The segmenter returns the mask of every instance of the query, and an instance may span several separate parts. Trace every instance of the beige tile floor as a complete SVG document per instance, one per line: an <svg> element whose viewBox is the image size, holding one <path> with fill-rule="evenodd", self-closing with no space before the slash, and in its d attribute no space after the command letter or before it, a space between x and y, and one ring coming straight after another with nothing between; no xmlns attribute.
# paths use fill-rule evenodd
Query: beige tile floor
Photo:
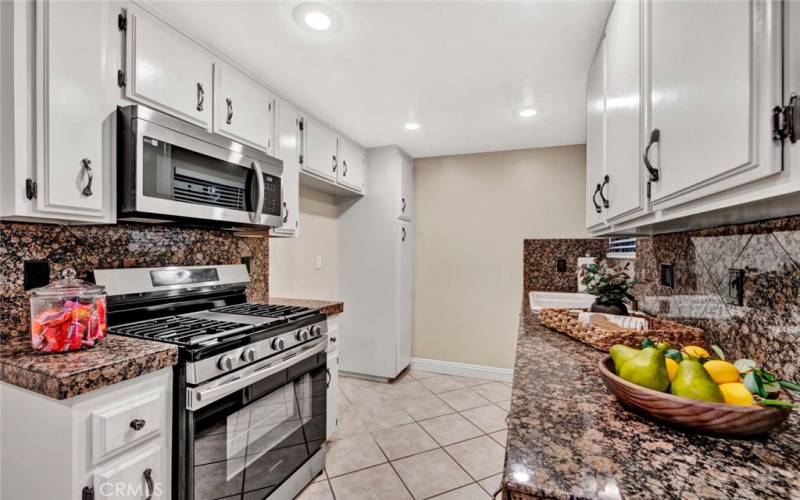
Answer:
<svg viewBox="0 0 800 500"><path fill-rule="evenodd" d="M339 429L329 444L325 470L298 496L298 500L456 500L489 499L499 487L503 466L507 433L505 420L510 403L511 384L488 380L410 371L391 384L380 383L340 376L339 409Z"/></svg>

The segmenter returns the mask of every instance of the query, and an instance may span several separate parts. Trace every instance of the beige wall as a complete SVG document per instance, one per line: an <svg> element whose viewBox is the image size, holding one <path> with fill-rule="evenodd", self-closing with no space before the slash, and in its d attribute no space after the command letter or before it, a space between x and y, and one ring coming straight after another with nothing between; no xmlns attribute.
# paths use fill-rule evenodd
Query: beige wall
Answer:
<svg viewBox="0 0 800 500"><path fill-rule="evenodd" d="M298 238L270 238L270 280L269 296L280 297L314 299L338 299L338 246L337 205L335 196L301 185L300 190L300 229ZM316 256L322 256L322 269L316 269Z"/></svg>
<svg viewBox="0 0 800 500"><path fill-rule="evenodd" d="M417 357L506 368L513 367L520 303L522 296L522 254L524 238L571 238L589 236L584 228L585 212L585 146L572 146L421 159L415 160L414 251L414 281L413 356Z"/></svg>

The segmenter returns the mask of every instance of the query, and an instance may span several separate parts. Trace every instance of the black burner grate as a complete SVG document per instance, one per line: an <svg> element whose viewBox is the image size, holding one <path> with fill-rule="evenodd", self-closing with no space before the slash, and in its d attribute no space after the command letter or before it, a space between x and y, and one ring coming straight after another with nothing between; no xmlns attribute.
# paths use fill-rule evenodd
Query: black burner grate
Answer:
<svg viewBox="0 0 800 500"><path fill-rule="evenodd" d="M289 320L315 314L317 310L305 307L295 306L245 303L212 309L212 312L241 315L282 319Z"/></svg>
<svg viewBox="0 0 800 500"><path fill-rule="evenodd" d="M117 326L110 329L111 333L114 333L168 342L185 346L189 346L211 342L218 342L222 338L250 331L254 329L253 325L246 325L238 323L219 321L183 316L169 316L161 318Z"/></svg>

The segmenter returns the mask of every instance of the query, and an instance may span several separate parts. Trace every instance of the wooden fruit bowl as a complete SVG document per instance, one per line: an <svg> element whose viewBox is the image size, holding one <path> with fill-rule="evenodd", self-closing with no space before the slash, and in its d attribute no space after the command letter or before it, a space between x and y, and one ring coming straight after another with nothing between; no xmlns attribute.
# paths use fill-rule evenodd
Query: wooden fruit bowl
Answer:
<svg viewBox="0 0 800 500"><path fill-rule="evenodd" d="M782 424L790 415L792 409L757 406L740 406L694 400L660 392L628 382L615 374L613 362L609 355L599 361L599 371L604 384L613 395L625 406L665 423L672 424L702 433L734 437L748 437L763 434ZM781 398L789 399L782 393Z"/></svg>

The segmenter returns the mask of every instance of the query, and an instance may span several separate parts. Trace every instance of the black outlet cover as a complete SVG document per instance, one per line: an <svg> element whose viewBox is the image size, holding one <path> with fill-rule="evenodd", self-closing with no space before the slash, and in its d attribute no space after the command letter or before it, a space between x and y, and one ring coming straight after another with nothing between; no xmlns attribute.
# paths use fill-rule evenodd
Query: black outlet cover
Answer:
<svg viewBox="0 0 800 500"><path fill-rule="evenodd" d="M661 264L660 279L660 284L665 287L674 288L674 270L672 264Z"/></svg>
<svg viewBox="0 0 800 500"><path fill-rule="evenodd" d="M566 259L562 258L558 258L560 259L557 259L557 272L562 273L566 272L567 268L567 264Z"/></svg>
<svg viewBox="0 0 800 500"><path fill-rule="evenodd" d="M24 290L28 290L48 285L50 281L50 266L49 261L45 260L24 260L23 277L23 282Z"/></svg>

